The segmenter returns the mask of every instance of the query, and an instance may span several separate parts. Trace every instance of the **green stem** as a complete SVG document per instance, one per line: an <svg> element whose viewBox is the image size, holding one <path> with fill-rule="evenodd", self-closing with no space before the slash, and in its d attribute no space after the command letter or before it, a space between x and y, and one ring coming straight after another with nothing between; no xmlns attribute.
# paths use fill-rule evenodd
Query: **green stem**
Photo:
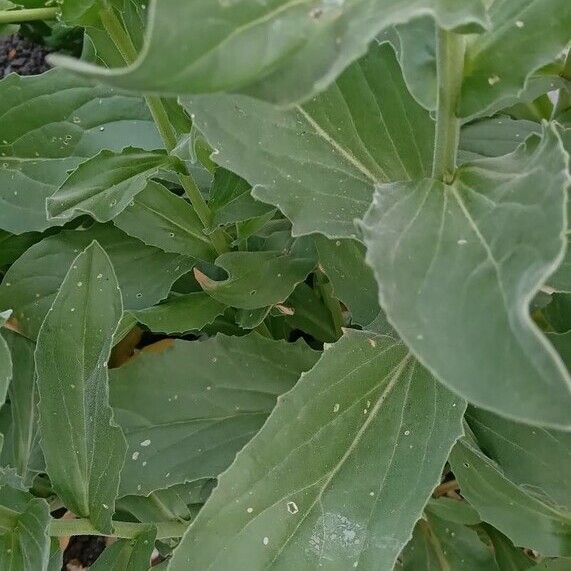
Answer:
<svg viewBox="0 0 571 571"><path fill-rule="evenodd" d="M112 6L104 4L100 12L100 18L107 33L119 51L126 64L130 64L134 62L137 56L137 51L130 37ZM176 146L176 135L168 116L165 106L160 97L154 96L146 96L145 101L160 134L167 151L170 154ZM191 176L181 174L179 177L182 185L190 199L195 210L205 228L209 227L212 216L211 211ZM229 250L228 243L222 231L217 230L211 234L211 241L216 251L220 254Z"/></svg>
<svg viewBox="0 0 571 571"><path fill-rule="evenodd" d="M137 536L148 524L114 521L112 522L113 528L113 533L109 534L103 533L96 529L88 519L52 519L49 525L49 536L63 536L86 535L111 536L121 538L132 538ZM177 538L182 536L188 527L188 523L170 522L158 522L153 524L157 530L157 539Z"/></svg>
<svg viewBox="0 0 571 571"><path fill-rule="evenodd" d="M342 327L344 323L343 315L340 303L337 298L334 297L333 293L333 289L330 283L325 282L325 277L317 273L317 285L323 301L331 316L334 328L335 335L340 338L342 334Z"/></svg>
<svg viewBox="0 0 571 571"><path fill-rule="evenodd" d="M100 18L107 33L119 51L126 64L132 64L136 59L137 55L137 51L130 37L115 12L112 6L107 5L100 10ZM155 123L158 129L166 149L169 153L176 147L176 137L163 103L159 97L153 96L146 96L145 100Z"/></svg>
<svg viewBox="0 0 571 571"><path fill-rule="evenodd" d="M461 94L464 60L465 44L463 36L443 29L437 29L437 61L438 89L435 145L432 177L450 184L453 179L456 167L456 158L459 140L460 122L456 114Z"/></svg>
<svg viewBox="0 0 571 571"><path fill-rule="evenodd" d="M0 11L0 24L15 24L43 20L52 20L57 18L59 8L48 8L25 9L13 10L4 10Z"/></svg>

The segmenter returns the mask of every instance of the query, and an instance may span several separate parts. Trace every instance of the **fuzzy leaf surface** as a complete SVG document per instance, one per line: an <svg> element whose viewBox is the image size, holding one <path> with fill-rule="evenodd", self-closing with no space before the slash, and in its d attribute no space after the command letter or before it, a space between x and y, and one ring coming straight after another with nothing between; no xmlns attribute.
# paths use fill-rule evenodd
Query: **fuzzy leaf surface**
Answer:
<svg viewBox="0 0 571 571"><path fill-rule="evenodd" d="M96 240L103 246L113 262L120 284L125 308L134 310L149 307L166 297L174 281L192 269L195 262L192 258L164 252L156 248L147 246L110 225L95 225L87 231L64 231L57 235L46 238L28 250L8 271L0 287L0 307L13 307L19 331L30 338L35 339L44 318L62 282L71 263L80 251Z"/></svg>
<svg viewBox="0 0 571 571"><path fill-rule="evenodd" d="M114 422L112 410L109 404L107 364L111 350L111 340L122 315L122 303L117 279L109 257L97 242L93 242L73 262L45 319L39 332L36 351L37 382L40 398L39 405L42 446L51 483L66 506L78 516L88 517L97 529L109 533L112 529L111 522L121 469L125 458L126 444L122 431Z"/></svg>
<svg viewBox="0 0 571 571"><path fill-rule="evenodd" d="M161 149L163 144L142 98L128 96L100 86L95 87L89 82L61 70L52 70L44 74L30 77L11 75L0 81L0 191L0 228L19 234L30 231L40 231L52 226L64 224L65 219L47 220L45 202L64 182L75 168L104 149L117 152L131 145L148 150Z"/></svg>
<svg viewBox="0 0 571 571"><path fill-rule="evenodd" d="M571 427L571 379L559 356L531 319L528 306L533 296L561 261L565 248L565 210L568 181L567 157L555 131L549 127L539 145L532 140L511 155L474 162L460 167L451 186L431 179L380 186L362 226L368 250L367 261L373 268L378 281L380 302L389 320L420 360L447 386L478 406L519 421L559 428Z"/></svg>
<svg viewBox="0 0 571 571"><path fill-rule="evenodd" d="M434 141L434 124L428 113L408 94L394 50L388 45L379 45L375 43L368 54L348 68L328 90L303 105L286 110L244 96L216 95L183 99L184 106L194 115L194 121L215 151L213 158L218 164L231 169L251 184L253 197L277 207L292 221L294 236L318 231L330 237L355 237L354 218L362 216L370 204L375 185L396 180L410 180L430 176Z"/></svg>
<svg viewBox="0 0 571 571"><path fill-rule="evenodd" d="M404 345L392 338L350 330L324 353L317 365L300 379L292 391L283 396L264 427L238 455L234 463L219 479L219 484L183 538L169 566L169 571L180 571L189 569L218 570L233 568L263 569L338 570L353 568L364 570L389 571L408 539L440 474L451 447L462 432L461 420L465 404L438 384L408 353Z"/></svg>
<svg viewBox="0 0 571 571"><path fill-rule="evenodd" d="M260 428L273 408L278 396L291 389L301 374L313 366L319 355L301 342L293 344L266 339L255 333L244 337L228 337L221 335L203 342L174 341L163 353L143 352L129 363L111 372L111 402L128 441L129 449L122 475L121 494L146 494L171 485L218 475L231 463L235 455Z"/></svg>

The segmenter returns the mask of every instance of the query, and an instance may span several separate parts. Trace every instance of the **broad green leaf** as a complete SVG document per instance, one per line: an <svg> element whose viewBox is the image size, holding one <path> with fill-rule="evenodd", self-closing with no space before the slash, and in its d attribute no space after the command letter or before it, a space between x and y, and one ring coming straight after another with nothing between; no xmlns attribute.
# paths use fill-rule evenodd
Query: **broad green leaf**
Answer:
<svg viewBox="0 0 571 571"><path fill-rule="evenodd" d="M564 212L568 182L567 157L555 130L549 126L539 144L532 140L512 154L499 158L485 159L464 165L458 171L452 186L430 179L379 186L362 227L368 251L367 260L374 270L379 284L379 298L389 320L420 360L448 387L479 406L515 420L553 427L571 428L571 380L558 355L530 318L528 304L541 285L562 260L565 244L563 240L566 223Z"/></svg>
<svg viewBox="0 0 571 571"><path fill-rule="evenodd" d="M525 487L529 493L542 497L555 505L565 506L571 513L571 484L567 475L571 473L571 433L560 432L516 423L482 410L470 407L467 414L467 420L481 448L487 456L496 462L506 476L516 484Z"/></svg>
<svg viewBox="0 0 571 571"><path fill-rule="evenodd" d="M251 187L246 181L229 171L220 168L215 171L214 181L209 202L209 206L213 214L211 223L212 227L216 227L243 221L262 216L272 212L271 207L256 200L251 196Z"/></svg>
<svg viewBox="0 0 571 571"><path fill-rule="evenodd" d="M111 261L98 243L93 241L73 262L45 319L39 332L35 356L36 364L42 446L51 483L66 507L78 516L87 517L98 530L108 533L112 531L111 519L118 488L120 472L125 459L126 443L122 432L113 419L113 413L108 401L108 384L107 363L111 350L112 337L121 318L122 304L118 283Z"/></svg>
<svg viewBox="0 0 571 571"><path fill-rule="evenodd" d="M490 525L485 524L483 527L491 541L494 549L494 554L498 567L499 571L528 571L534 566L534 562L530 558L526 556L522 549L515 547L509 539Z"/></svg>
<svg viewBox="0 0 571 571"><path fill-rule="evenodd" d="M191 269L195 262L191 258L167 253L144 244L110 225L95 225L88 230L64 231L55 236L48 237L32 247L8 270L0 287L0 308L14 307L14 315L20 332L32 339L36 337L42 322L65 276L70 264L80 251L96 239L105 249L111 258L119 280L125 308L134 310L149 307L166 297L174 281Z"/></svg>
<svg viewBox="0 0 571 571"><path fill-rule="evenodd" d="M250 330L259 326L266 318L270 312L272 306L270 306L253 309L237 309L235 315L236 324L240 327L246 330Z"/></svg>
<svg viewBox="0 0 571 571"><path fill-rule="evenodd" d="M378 288L372 270L365 262L365 249L362 243L355 240L330 240L320 235L316 235L315 241L319 257L319 264L332 283L336 297L346 305L351 313L353 322L362 325L367 325L375 319L380 310L378 302Z"/></svg>
<svg viewBox="0 0 571 571"><path fill-rule="evenodd" d="M223 570L232 569L337 570L356 569L392 570L397 556L408 540L430 494L438 481L450 448L462 432L461 420L465 405L440 385L409 355L405 346L392 338L350 330L339 341L330 347L311 371L304 374L292 390L280 398L274 411L262 429L238 455L183 538L169 566L170 571L197 569Z"/></svg>
<svg viewBox="0 0 571 571"><path fill-rule="evenodd" d="M231 463L235 455L261 427L274 406L277 397L291 388L302 373L312 367L319 355L301 342L294 344L270 340L255 334L243 337L228 337L221 335L203 342L174 341L163 353L144 352L122 367L111 371L111 402L128 441L129 448L121 480L120 494L144 494L182 482L215 477Z"/></svg>
<svg viewBox="0 0 571 571"><path fill-rule="evenodd" d="M550 327L557 333L565 333L571 330L571 294L563 293L555 293L551 295L551 301L542 311L543 316L547 321Z"/></svg>
<svg viewBox="0 0 571 571"><path fill-rule="evenodd" d="M214 261L216 253L209 239L205 234L201 222L193 208L187 201L175 195L162 185L156 182L149 181L144 189L134 197L129 206L113 219L113 223L126 233L139 239L146 244L157 247L167 252L177 253L207 261Z"/></svg>
<svg viewBox="0 0 571 571"><path fill-rule="evenodd" d="M533 571L567 571L571 566L571 558L562 558L558 559L552 559L543 561L533 568Z"/></svg>
<svg viewBox="0 0 571 571"><path fill-rule="evenodd" d="M567 238L567 251L563 260L553 275L551 275L547 282L546 286L555 292L571 293L571 249L570 245L571 237L571 233L568 233Z"/></svg>
<svg viewBox="0 0 571 571"><path fill-rule="evenodd" d="M195 277L205 292L218 302L229 306L246 309L254 309L268 306L283 302L292 292L297 284L303 281L314 268L314 261L309 258L297 258L292 253L271 252L231 252L219 256L216 261L216 265L226 270L229 275L225 281L214 281L195 268Z"/></svg>
<svg viewBox="0 0 571 571"><path fill-rule="evenodd" d="M343 2L316 0L285 0L226 2L171 0L152 0L149 7L149 24L144 46L136 62L127 68L107 69L69 58L57 57L52 60L75 71L126 89L166 94L208 93L222 91L237 91L283 104L307 98L325 88L350 64L366 52L368 44L382 31L392 25L429 13L445 28L466 31L480 31L488 24L482 0L415 0L409 3L398 0L348 0Z"/></svg>
<svg viewBox="0 0 571 571"><path fill-rule="evenodd" d="M133 312L136 319L154 332L160 332L169 334L186 332L198 330L213 322L216 317L224 313L225 306L203 292L195 292L170 298L164 302L154 307Z"/></svg>
<svg viewBox="0 0 571 571"><path fill-rule="evenodd" d="M90 566L90 571L149 571L151 555L153 551L156 533L156 530L152 525L145 528L132 539L122 539L117 541L103 551L94 564Z"/></svg>
<svg viewBox="0 0 571 571"><path fill-rule="evenodd" d="M466 526L443 520L433 515L427 515L425 519L420 520L416 526L412 539L405 549L402 556L403 562L402 571L459 571L465 569L471 571L501 571L496 564L492 550L481 541L476 531Z"/></svg>
<svg viewBox="0 0 571 571"><path fill-rule="evenodd" d="M13 369L13 365L9 347L1 331L1 328L12 314L11 310L0 312L0 408L4 404L10 382L12 378Z"/></svg>
<svg viewBox="0 0 571 571"><path fill-rule="evenodd" d="M6 508L14 510L14 519L10 529L0 527L0 570L5 571L48 571L50 555L50 540L47 534L47 528L50 517L48 505L44 499L32 497L29 493L17 492L4 485L0 493L0 510Z"/></svg>
<svg viewBox="0 0 571 571"><path fill-rule="evenodd" d="M507 536L517 546L531 547L546 556L571 555L571 513L563 507L548 504L511 480L489 459L470 442L464 438L456 444L450 457L451 467L460 484L462 494L477 509L483 520L491 524Z"/></svg>
<svg viewBox="0 0 571 571"><path fill-rule="evenodd" d="M493 106L505 100L509 101L523 90L531 74L543 66L555 60L569 44L571 37L569 26L571 19L571 3L566 0L523 0L516 2L512 0L495 0L488 9L492 24L491 29L480 36L471 36L467 41L463 81L459 112L460 116L465 117L483 113Z"/></svg>
<svg viewBox="0 0 571 571"><path fill-rule="evenodd" d="M330 237L355 237L354 219L363 215L370 204L375 185L394 180L412 180L430 175L433 154L434 124L428 113L413 100L406 88L392 47L375 43L367 55L347 69L328 90L302 106L286 110L244 96L216 95L183 99L185 106L194 116L194 121L214 149L213 159L219 164L234 171L251 184L253 197L277 207L292 221L294 236L318 231Z"/></svg>
<svg viewBox="0 0 571 571"><path fill-rule="evenodd" d="M34 476L44 469L43 457L39 444L39 436L37 412L37 393L34 356L35 345L27 339L20 335L7 331L4 334L11 353L14 365L13 380L8 388L9 404L9 412L10 424L9 429L5 434L5 439L0 458L2 465L12 466L22 478L26 485L31 486Z"/></svg>
<svg viewBox="0 0 571 571"><path fill-rule="evenodd" d="M45 204L46 198L54 193L78 165L105 149L116 152L133 145L148 150L163 148L159 135L142 98L128 96L103 87L95 87L90 83L60 70L53 70L39 76L23 77L13 74L0 81L0 171L0 228L19 234L25 232L45 229L55 225L62 225L65 220L47 220Z"/></svg>
<svg viewBox="0 0 571 571"><path fill-rule="evenodd" d="M69 219L87 213L100 222L108 222L124 210L131 202L147 185L147 180L158 173L159 169L169 161L168 156L157 152L150 152L130 147L120 152L116 152L104 150L94 157L79 165L54 194L47 198L46 204L49 218Z"/></svg>

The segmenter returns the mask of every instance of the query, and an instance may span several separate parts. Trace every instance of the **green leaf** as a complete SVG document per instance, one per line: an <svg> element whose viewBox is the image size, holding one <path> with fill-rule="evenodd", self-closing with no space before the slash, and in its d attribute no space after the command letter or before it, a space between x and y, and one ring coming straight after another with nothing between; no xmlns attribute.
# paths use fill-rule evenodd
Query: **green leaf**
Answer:
<svg viewBox="0 0 571 571"><path fill-rule="evenodd" d="M480 539L476 531L466 526L442 520L434 515L427 515L426 519L420 520L415 529L412 539L403 552L403 571L448 571L465 569L472 571L499 571L492 552Z"/></svg>
<svg viewBox="0 0 571 571"><path fill-rule="evenodd" d="M563 558L559 559L544 560L540 563L535 567L534 566L533 571L567 571L571 565L571 558Z"/></svg>
<svg viewBox="0 0 571 571"><path fill-rule="evenodd" d="M270 252L231 252L219 256L216 261L216 265L226 270L230 277L223 281L214 281L195 268L195 277L204 291L218 302L229 306L246 309L254 309L268 306L285 301L292 292L297 284L303 281L314 268L314 261L309 258L298 258L291 254L286 253L269 251Z"/></svg>
<svg viewBox="0 0 571 571"><path fill-rule="evenodd" d="M328 90L304 105L286 111L244 96L215 95L183 99L185 106L194 116L194 121L214 149L213 159L219 164L236 172L251 184L253 197L277 207L292 221L294 236L318 231L330 237L355 237L354 219L363 215L370 204L375 185L394 180L410 180L430 175L431 170L434 135L434 124L428 113L415 102L406 89L398 62L391 47L375 43L367 55L351 66Z"/></svg>
<svg viewBox="0 0 571 571"><path fill-rule="evenodd" d="M163 353L143 352L123 367L111 371L111 402L128 441L129 448L121 480L120 494L144 494L179 483L216 476L231 463L235 455L260 428L273 408L277 397L291 388L302 372L311 368L319 356L302 343L289 344L263 338L256 333L243 337L228 337L220 335L203 342L174 341Z"/></svg>
<svg viewBox="0 0 571 571"><path fill-rule="evenodd" d="M30 247L39 241L43 238L42 234L34 232L27 233L19 235L14 235L4 231L0 230L0 268L11 264Z"/></svg>
<svg viewBox="0 0 571 571"><path fill-rule="evenodd" d="M52 60L73 70L116 86L132 90L169 94L207 93L223 91L237 91L283 104L307 98L328 86L348 65L366 52L368 44L383 30L396 23L407 21L419 15L430 14L445 28L473 32L482 30L488 22L481 0L417 0L408 3L397 0L350 0L343 2L272 0L268 2L253 0L225 3L202 0L190 2L182 0L153 0L149 8L150 21L144 46L135 64L122 69L106 69L68 58L59 57Z"/></svg>
<svg viewBox="0 0 571 571"><path fill-rule="evenodd" d="M42 454L39 444L39 435L37 413L37 392L34 356L35 344L20 335L7 331L4 334L14 362L13 380L8 389L10 423L9 429L5 434L4 446L0 457L2 465L14 467L26 485L31 486L35 475L44 469L44 463Z"/></svg>
<svg viewBox="0 0 571 571"><path fill-rule="evenodd" d="M149 307L166 297L174 281L192 269L195 260L179 255L169 254L145 245L110 225L94 225L89 230L64 231L55 236L48 237L32 247L8 270L0 287L0 308L13 307L19 331L32 339L36 337L42 322L65 276L70 264L80 251L96 239L110 255L118 276L125 308L134 310Z"/></svg>
<svg viewBox="0 0 571 571"><path fill-rule="evenodd" d="M391 570L440 475L451 446L462 432L461 420L465 404L433 380L427 372L411 358L403 344L391 338L349 330L340 341L330 347L311 371L303 375L291 392L283 396L263 428L238 455L234 463L219 479L219 484L183 538L169 566L170 571L194 569L282 569L313 570L320 566L326 569L360 569Z"/></svg>
<svg viewBox="0 0 571 571"><path fill-rule="evenodd" d="M528 304L541 285L562 259L564 248L566 190L568 185L567 158L555 130L550 126L539 144L532 140L511 155L479 161L461 166L452 185L429 179L408 183L395 183L378 187L373 204L362 225L368 251L367 260L374 270L379 284L379 298L389 320L420 360L448 387L479 406L515 420L558 428L570 428L571 380L558 355L530 318Z"/></svg>
<svg viewBox="0 0 571 571"><path fill-rule="evenodd" d="M213 215L211 224L212 228L247 220L265 215L274 210L270 207L256 200L251 195L251 187L246 181L229 171L220 168L216 170L210 198L209 205Z"/></svg>
<svg viewBox="0 0 571 571"><path fill-rule="evenodd" d="M530 547L547 556L571 555L571 513L564 508L546 503L527 490L512 481L489 459L471 443L465 437L456 444L450 457L451 467L460 484L462 495L477 509L484 521L488 522L510 538L515 545Z"/></svg>
<svg viewBox="0 0 571 571"><path fill-rule="evenodd" d="M151 555L153 551L156 534L156 529L152 526L148 526L131 539L124 539L117 541L103 551L94 564L90 566L90 571L147 571L150 566Z"/></svg>
<svg viewBox="0 0 571 571"><path fill-rule="evenodd" d="M192 206L185 200L176 196L161 184L150 180L144 189L136 195L128 207L115 217L113 223L126 233L139 239L146 244L157 247L167 252L177 253L207 261L214 261L216 253L210 241L203 231L202 224Z"/></svg>
<svg viewBox="0 0 571 571"><path fill-rule="evenodd" d="M133 312L137 320L148 327L151 331L172 334L199 330L213 322L216 317L224 313L225 306L203 292L195 292L184 295L173 297L154 307Z"/></svg>
<svg viewBox="0 0 571 571"><path fill-rule="evenodd" d="M93 242L74 260L40 329L35 356L36 362L42 444L51 483L66 507L80 517L88 517L98 530L108 533L112 531L111 519L126 449L125 439L120 428L114 423L112 410L108 402L108 386L107 363L111 350L111 340L122 315L122 302L118 283L112 264L105 252L97 242Z"/></svg>
<svg viewBox="0 0 571 571"><path fill-rule="evenodd" d="M132 144L147 150L159 149L164 146L142 98L124 95L100 86L95 87L90 83L60 70L53 70L37 76L23 77L13 74L0 81L0 228L18 234L64 224L65 220L47 220L45 202L60 186L77 166L103 149L118 152Z"/></svg>
<svg viewBox="0 0 571 571"><path fill-rule="evenodd" d="M470 406L467 415L467 419L480 447L501 469L504 475L516 484L525 487L530 493L544 498L552 504L563 506L571 513L571 484L567 476L571 471L571 433L562 432L524 425L507 420L485 411Z"/></svg>
<svg viewBox="0 0 571 571"><path fill-rule="evenodd" d="M495 558L500 571L527 571L534 567L534 562L528 557L524 553L522 549L516 548L510 540L496 529L489 525L485 524L483 528L493 544Z"/></svg>
<svg viewBox="0 0 571 571"><path fill-rule="evenodd" d="M365 248L361 242L347 239L339 240L330 240L320 235L315 235L315 242L318 252L320 266L331 281L337 298L346 305L351 312L353 322L362 325L366 325L372 322L377 316L380 310L378 302L378 288L372 270L365 262Z"/></svg>
<svg viewBox="0 0 571 571"><path fill-rule="evenodd" d="M437 499L431 499L427 505L426 510L441 520L449 521L455 523L463 525L475 525L481 522L481 518L473 507L465 501L461 501L444 497Z"/></svg>
<svg viewBox="0 0 571 571"><path fill-rule="evenodd" d="M504 116L480 120L467 125L462 128L460 138L460 155L464 162L485 157L497 157L511 153L532 134L541 134L541 127L537 123L526 120L515 120Z"/></svg>
<svg viewBox="0 0 571 571"><path fill-rule="evenodd" d="M467 41L463 81L459 112L460 117L466 117L482 114L495 105L504 101L508 103L523 90L531 74L556 59L568 45L570 40L569 23L571 19L571 4L566 0L523 0L515 3L511 0L495 0L488 10L492 24L491 29L480 36L472 36Z"/></svg>
<svg viewBox="0 0 571 571"><path fill-rule="evenodd" d="M89 214L99 222L108 222L120 213L129 205L136 195L145 189L148 179L155 175L169 160L167 155L157 152L153 153L130 147L118 153L105 150L78 166L54 194L47 198L46 204L49 218L69 219L84 214Z"/></svg>
<svg viewBox="0 0 571 571"><path fill-rule="evenodd" d="M4 485L0 493L0 511L5 507L14 510L14 520L12 529L0 529L0 570L5 571L47 571L50 557L50 540L47 534L47 528L50 517L48 505L45 500L33 497L27 493L15 491Z"/></svg>
<svg viewBox="0 0 571 571"><path fill-rule="evenodd" d="M571 240L571 234L568 234L567 239L567 250L564 258L562 262L554 273L548 280L546 286L555 292L571 293L571 248L569 244Z"/></svg>

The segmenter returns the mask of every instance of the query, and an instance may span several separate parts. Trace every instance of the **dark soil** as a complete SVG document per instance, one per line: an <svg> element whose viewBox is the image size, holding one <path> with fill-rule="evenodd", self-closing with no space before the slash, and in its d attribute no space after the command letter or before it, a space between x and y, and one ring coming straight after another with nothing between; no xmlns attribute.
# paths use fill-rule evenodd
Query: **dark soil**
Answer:
<svg viewBox="0 0 571 571"><path fill-rule="evenodd" d="M43 73L50 68L45 59L49 52L46 47L34 43L30 40L17 35L13 35L0 38L0 78L4 77L10 73L14 72L20 75L31 75Z"/></svg>
<svg viewBox="0 0 571 571"><path fill-rule="evenodd" d="M68 571L69 568L87 568L92 565L103 551L106 545L105 538L94 536L73 536L69 544L64 553L62 571Z"/></svg>

